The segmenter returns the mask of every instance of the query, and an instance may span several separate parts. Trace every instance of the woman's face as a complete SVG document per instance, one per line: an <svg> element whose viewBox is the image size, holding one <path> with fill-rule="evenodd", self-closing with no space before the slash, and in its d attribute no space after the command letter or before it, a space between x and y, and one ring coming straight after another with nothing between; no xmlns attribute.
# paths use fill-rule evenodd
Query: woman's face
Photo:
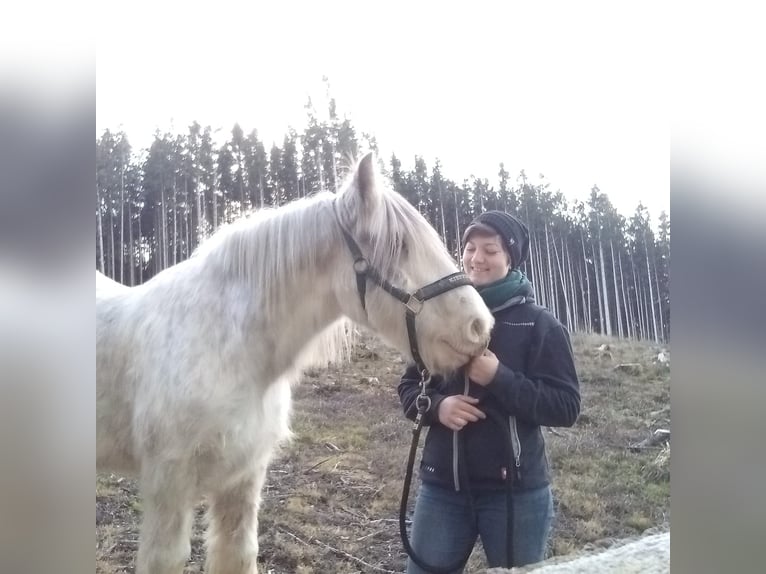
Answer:
<svg viewBox="0 0 766 574"><path fill-rule="evenodd" d="M485 285L501 279L507 275L510 267L510 258L501 245L501 239L499 235L484 235L477 233L473 233L468 237L463 254L463 265L466 273L476 286Z"/></svg>

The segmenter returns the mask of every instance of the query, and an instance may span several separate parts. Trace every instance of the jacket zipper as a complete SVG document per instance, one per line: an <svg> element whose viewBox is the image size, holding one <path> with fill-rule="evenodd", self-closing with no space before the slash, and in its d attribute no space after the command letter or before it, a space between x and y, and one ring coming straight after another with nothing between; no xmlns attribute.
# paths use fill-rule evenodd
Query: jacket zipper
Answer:
<svg viewBox="0 0 766 574"><path fill-rule="evenodd" d="M511 445L515 461L516 471L516 476L517 480L520 480L520 467L521 445L518 435L517 424L514 416L509 416L509 422L511 437Z"/></svg>
<svg viewBox="0 0 766 574"><path fill-rule="evenodd" d="M454 487L456 492L460 491L459 471L458 448L458 431L453 431L453 475ZM464 389L463 394L467 396L469 391L469 379L466 374L464 377Z"/></svg>

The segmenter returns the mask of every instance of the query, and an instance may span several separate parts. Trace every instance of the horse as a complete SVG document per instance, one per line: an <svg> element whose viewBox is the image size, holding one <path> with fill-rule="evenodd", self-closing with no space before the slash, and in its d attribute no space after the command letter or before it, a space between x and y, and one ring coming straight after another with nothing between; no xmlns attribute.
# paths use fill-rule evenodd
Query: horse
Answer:
<svg viewBox="0 0 766 574"><path fill-rule="evenodd" d="M181 574L189 556L194 504L204 497L208 506L205 570L208 574L257 574L258 513L267 467L277 446L290 438L291 391L307 368L347 359L354 326L371 331L410 359L419 360L427 372L445 374L455 371L486 348L494 320L475 288L464 280L433 226L379 173L372 152L353 164L339 192L322 191L278 207L263 208L219 229L182 262L163 270L141 285L126 287L97 272L97 470L137 477L143 510L136 564L136 574Z"/></svg>

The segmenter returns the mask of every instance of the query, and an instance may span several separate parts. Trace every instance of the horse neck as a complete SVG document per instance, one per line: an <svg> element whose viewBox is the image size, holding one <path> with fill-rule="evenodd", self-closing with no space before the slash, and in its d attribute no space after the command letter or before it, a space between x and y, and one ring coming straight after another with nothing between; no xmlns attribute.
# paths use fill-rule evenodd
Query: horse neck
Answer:
<svg viewBox="0 0 766 574"><path fill-rule="evenodd" d="M321 363L337 359L343 348L343 325L337 323L341 310L333 288L342 240L326 204L316 203L306 207L311 213L287 213L282 220L265 221L231 234L222 241L218 253L219 265L222 259L227 281L235 286L232 291L231 305L237 307L246 347L268 377L278 377L291 367Z"/></svg>

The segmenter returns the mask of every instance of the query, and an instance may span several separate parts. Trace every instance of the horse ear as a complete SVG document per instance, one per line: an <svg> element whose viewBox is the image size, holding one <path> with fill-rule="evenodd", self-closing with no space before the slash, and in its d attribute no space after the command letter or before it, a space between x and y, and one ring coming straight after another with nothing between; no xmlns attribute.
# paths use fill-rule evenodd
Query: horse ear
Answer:
<svg viewBox="0 0 766 574"><path fill-rule="evenodd" d="M368 152L360 161L357 168L356 180L358 191L362 200L366 202L370 200L376 191L375 172L374 160L373 152Z"/></svg>
<svg viewBox="0 0 766 574"><path fill-rule="evenodd" d="M363 217L373 212L380 202L380 195L379 182L377 178L373 152L368 152L358 163L354 175L352 188L347 195L349 207L356 213L357 217Z"/></svg>

